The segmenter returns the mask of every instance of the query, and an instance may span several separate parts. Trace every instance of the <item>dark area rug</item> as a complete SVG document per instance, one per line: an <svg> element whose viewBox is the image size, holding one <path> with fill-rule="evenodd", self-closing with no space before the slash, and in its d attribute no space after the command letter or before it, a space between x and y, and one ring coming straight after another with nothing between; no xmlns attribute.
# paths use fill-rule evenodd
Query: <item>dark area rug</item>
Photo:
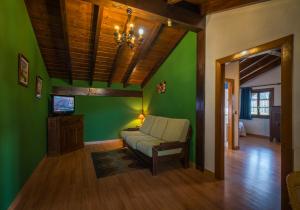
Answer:
<svg viewBox="0 0 300 210"><path fill-rule="evenodd" d="M132 171L143 169L147 168L146 164L139 160L133 152L126 148L121 149L103 152L92 152L91 155L93 162L97 178L100 178L115 175L122 173L126 173Z"/></svg>

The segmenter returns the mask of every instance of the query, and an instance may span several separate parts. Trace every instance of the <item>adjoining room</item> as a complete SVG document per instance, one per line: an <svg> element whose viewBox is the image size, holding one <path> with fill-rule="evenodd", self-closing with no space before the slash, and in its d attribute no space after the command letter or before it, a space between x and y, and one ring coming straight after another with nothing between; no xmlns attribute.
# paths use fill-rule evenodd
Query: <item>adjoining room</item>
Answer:
<svg viewBox="0 0 300 210"><path fill-rule="evenodd" d="M274 202L266 203L266 207L275 208L280 205L281 193L281 188L280 184L281 176L281 155L280 134L281 74L281 54L280 49L273 49L241 59L238 61L226 63L225 68L225 108L224 112L225 128L224 132L225 150L225 178L228 182L229 187L239 180L244 183L244 188L249 190L245 193L255 193L260 199L265 200L268 198ZM248 189L251 184L252 189Z"/></svg>

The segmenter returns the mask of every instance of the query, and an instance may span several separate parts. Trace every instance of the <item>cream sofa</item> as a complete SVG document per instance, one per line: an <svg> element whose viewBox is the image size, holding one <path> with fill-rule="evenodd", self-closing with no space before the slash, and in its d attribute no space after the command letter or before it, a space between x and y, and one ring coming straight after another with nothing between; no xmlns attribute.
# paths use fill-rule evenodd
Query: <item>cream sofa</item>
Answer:
<svg viewBox="0 0 300 210"><path fill-rule="evenodd" d="M121 136L124 141L124 145L128 147L134 151L138 155L152 165L152 172L154 176L157 170L157 166L158 162L175 158L180 158L183 162L185 167L188 167L188 151L189 140L191 132L190 125L189 121L185 119L177 119L148 115L145 120L142 126L138 129L128 129L121 131Z"/></svg>

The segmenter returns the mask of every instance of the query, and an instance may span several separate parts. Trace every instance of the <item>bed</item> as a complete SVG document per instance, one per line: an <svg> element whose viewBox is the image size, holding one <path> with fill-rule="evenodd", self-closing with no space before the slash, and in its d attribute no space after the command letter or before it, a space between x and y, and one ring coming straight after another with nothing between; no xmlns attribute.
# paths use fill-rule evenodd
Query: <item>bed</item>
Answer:
<svg viewBox="0 0 300 210"><path fill-rule="evenodd" d="M241 121L239 121L239 136L246 136L246 130L243 122Z"/></svg>

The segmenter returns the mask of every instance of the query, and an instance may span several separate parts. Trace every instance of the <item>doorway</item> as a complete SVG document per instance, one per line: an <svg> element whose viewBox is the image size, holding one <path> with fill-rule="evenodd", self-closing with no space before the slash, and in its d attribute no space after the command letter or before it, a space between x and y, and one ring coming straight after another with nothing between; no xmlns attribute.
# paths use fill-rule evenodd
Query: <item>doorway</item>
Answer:
<svg viewBox="0 0 300 210"><path fill-rule="evenodd" d="M234 122L233 117L234 119L233 110L233 105L234 85L234 80L232 79L225 79L225 97L224 95L225 101L224 100L225 107L224 114L225 114L224 118L225 122L225 126L224 130L225 134L224 133L225 139L224 138L225 143L225 147L229 149L234 149Z"/></svg>
<svg viewBox="0 0 300 210"><path fill-rule="evenodd" d="M285 37L244 51L216 60L216 91L215 110L215 127L216 131L215 148L215 176L219 179L224 179L224 128L225 130L224 109L225 105L224 100L225 64L229 62L233 62L268 50L277 49L281 49L281 73L282 71L281 80L281 106L282 106L281 110L282 116L280 120L281 124L281 133L280 135L281 143L281 203L282 209L289 209L287 187L286 189L285 178L293 169L292 131L292 76L293 54L293 35Z"/></svg>

